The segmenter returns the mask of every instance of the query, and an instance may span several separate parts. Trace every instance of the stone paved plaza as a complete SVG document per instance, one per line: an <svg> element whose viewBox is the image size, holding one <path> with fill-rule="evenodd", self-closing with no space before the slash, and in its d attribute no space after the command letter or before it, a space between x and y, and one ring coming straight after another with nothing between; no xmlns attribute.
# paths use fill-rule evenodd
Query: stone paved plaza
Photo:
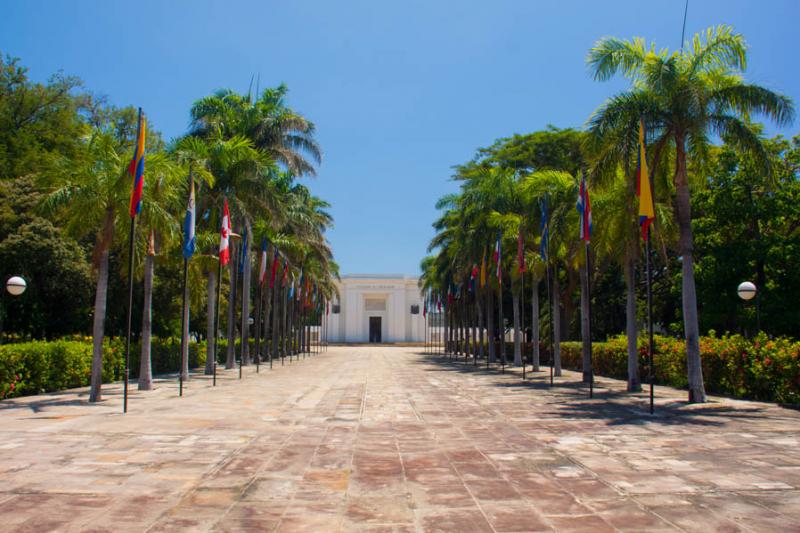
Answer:
<svg viewBox="0 0 800 533"><path fill-rule="evenodd" d="M764 404L717 399L703 406L687 406L682 391L658 388L657 416L646 415L646 396L625 395L621 382L601 379L592 401L578 384L578 374L568 373L550 389L542 372L524 382L517 371L502 373L419 353L416 347L333 347L326 353L272 369L247 368L240 382L235 371L225 371L214 390L206 376L193 376L182 399L173 381L157 381L157 391L132 394L129 414L121 415L121 386L108 386L104 403L88 405L86 389L0 402L0 530L5 531L539 531L800 531L800 416L794 411Z"/></svg>

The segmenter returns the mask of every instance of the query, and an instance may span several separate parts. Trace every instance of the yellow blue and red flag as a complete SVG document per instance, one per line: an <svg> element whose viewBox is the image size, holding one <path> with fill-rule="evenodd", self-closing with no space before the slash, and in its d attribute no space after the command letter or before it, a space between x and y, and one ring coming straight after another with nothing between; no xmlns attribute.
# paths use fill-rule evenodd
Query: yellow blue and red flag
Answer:
<svg viewBox="0 0 800 533"><path fill-rule="evenodd" d="M129 165L128 171L133 179L133 185L129 208L129 212L131 217L138 215L141 209L141 204L143 193L144 178L145 158L145 142L146 122L140 107L137 128L137 135L134 155Z"/></svg>
<svg viewBox="0 0 800 533"><path fill-rule="evenodd" d="M647 166L645 146L645 130L644 121L640 119L639 138L639 146L636 175L637 185L636 193L639 198L639 223L641 227L642 238L646 241L648 240L648 229L655 219L654 206L653 198Z"/></svg>

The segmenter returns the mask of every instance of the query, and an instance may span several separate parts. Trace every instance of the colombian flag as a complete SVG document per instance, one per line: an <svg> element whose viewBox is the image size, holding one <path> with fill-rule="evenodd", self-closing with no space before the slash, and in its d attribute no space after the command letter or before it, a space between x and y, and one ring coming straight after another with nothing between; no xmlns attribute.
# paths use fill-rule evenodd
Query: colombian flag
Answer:
<svg viewBox="0 0 800 533"><path fill-rule="evenodd" d="M650 182L647 167L645 147L645 134L644 121L640 119L639 140L639 148L636 174L637 186L637 195L639 198L639 223L641 227L642 237L646 242L648 239L648 229L655 219L654 205Z"/></svg>
<svg viewBox="0 0 800 533"><path fill-rule="evenodd" d="M134 181L129 208L129 213L132 218L139 214L141 207L141 202L143 194L145 155L145 143L146 121L142 113L141 108L139 108L139 112L137 128L137 135L134 155L129 165L128 171Z"/></svg>

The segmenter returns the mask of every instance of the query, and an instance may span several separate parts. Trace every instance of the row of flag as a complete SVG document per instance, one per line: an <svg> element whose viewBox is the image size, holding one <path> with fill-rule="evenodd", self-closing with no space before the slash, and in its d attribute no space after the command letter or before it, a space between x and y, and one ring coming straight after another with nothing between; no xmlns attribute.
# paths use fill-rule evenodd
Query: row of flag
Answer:
<svg viewBox="0 0 800 533"><path fill-rule="evenodd" d="M639 136L639 148L637 157L636 178L636 193L639 199L639 221L642 237L646 242L649 237L648 229L655 219L652 191L647 169L645 147L645 130L643 121L640 121ZM590 197L585 175L583 175L579 187L576 208L579 215L579 239L585 242L590 242L593 227ZM549 218L547 196L540 201L541 220L540 227L541 232L540 255L543 260L547 260L549 241ZM498 232L492 257L498 282L502 284L502 232ZM526 271L523 234L521 229L518 234L517 251L518 272L522 273ZM485 287L486 256L484 252L480 270L480 287ZM474 264L470 277L470 289L474 290L475 279L478 275L478 266Z"/></svg>
<svg viewBox="0 0 800 533"><path fill-rule="evenodd" d="M647 169L645 146L645 128L643 120L639 122L639 149L637 155L636 178L636 192L639 199L639 221L643 239L648 241L649 233L648 229L655 219L653 197ZM128 171L133 180L129 211L131 217L137 216L141 210L144 182L146 119L140 111L138 121L134 155L129 165ZM583 174L579 187L576 209L579 214L579 238L586 242L590 241L593 225L588 187ZM194 182L190 179L190 193L184 223L184 237L182 252L185 259L191 258L195 251L196 243L196 214ZM231 233L231 219L227 199L225 199L220 234L219 259L222 266L227 265L230 260L229 241ZM540 256L546 261L549 242L549 219L547 197L540 202L541 218L540 228L542 236L540 247ZM492 259L495 263L496 278L502 284L502 233L498 232ZM517 256L518 272L526 272L523 235L520 229L518 236ZM267 251L267 244L265 239L262 243L262 258L259 273L259 283L263 285L266 279ZM274 287L280 256L279 249L275 247L270 278L270 288ZM245 230L243 237L243 245L241 250L240 269L243 269L243 259L248 252L248 238ZM486 257L484 253L480 270L480 286L484 287L486 280ZM470 290L474 291L478 270L477 264L473 266L470 277ZM284 258L282 285L286 284L289 270L288 261ZM312 289L307 286L305 293L310 294ZM311 283L306 278L306 284Z"/></svg>

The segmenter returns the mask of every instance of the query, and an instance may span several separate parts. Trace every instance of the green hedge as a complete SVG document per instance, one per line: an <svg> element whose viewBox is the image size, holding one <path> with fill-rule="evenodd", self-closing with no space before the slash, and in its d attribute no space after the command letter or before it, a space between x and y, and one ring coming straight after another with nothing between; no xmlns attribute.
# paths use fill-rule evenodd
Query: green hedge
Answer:
<svg viewBox="0 0 800 533"><path fill-rule="evenodd" d="M717 336L712 330L709 335L700 338L700 348L705 387L708 392L732 397L789 404L800 404L800 342L785 338L770 339L763 333L751 340L738 335ZM688 387L686 364L685 343L683 339L655 336L654 370L656 383L683 389ZM604 342L593 342L593 370L598 375L627 380L627 340L625 336L616 336ZM582 370L582 342L561 342L562 367L578 371ZM646 376L647 354L646 339L641 336L638 340L639 362L642 379ZM541 361L545 366L549 364L548 346L541 345ZM514 343L506 342L506 361L513 361ZM523 343L525 357L530 361L531 343Z"/></svg>
<svg viewBox="0 0 800 533"><path fill-rule="evenodd" d="M37 341L0 345L0 399L41 393L89 385L91 376L92 342L90 337L73 337L54 341ZM151 361L153 373L160 374L179 371L180 342L176 339L153 338L151 342ZM124 339L110 338L104 341L103 360L103 382L109 382L122 379L124 375ZM190 369L205 365L205 343L190 342L189 359ZM131 345L130 369L132 378L138 377L140 354L140 344Z"/></svg>
<svg viewBox="0 0 800 533"><path fill-rule="evenodd" d="M705 387L708 392L732 397L789 404L800 404L800 342L784 338L770 339L763 333L751 341L739 335L716 336L712 331L711 335L700 338L700 350ZM654 370L656 383L685 389L688 385L686 366L685 343L683 339L655 336ZM597 374L627 380L627 340L623 335L604 342L593 342L593 368ZM580 342L566 342L561 345L562 367L576 370L582 369L582 350ZM640 338L638 343L640 368L644 377L646 370L646 339Z"/></svg>

